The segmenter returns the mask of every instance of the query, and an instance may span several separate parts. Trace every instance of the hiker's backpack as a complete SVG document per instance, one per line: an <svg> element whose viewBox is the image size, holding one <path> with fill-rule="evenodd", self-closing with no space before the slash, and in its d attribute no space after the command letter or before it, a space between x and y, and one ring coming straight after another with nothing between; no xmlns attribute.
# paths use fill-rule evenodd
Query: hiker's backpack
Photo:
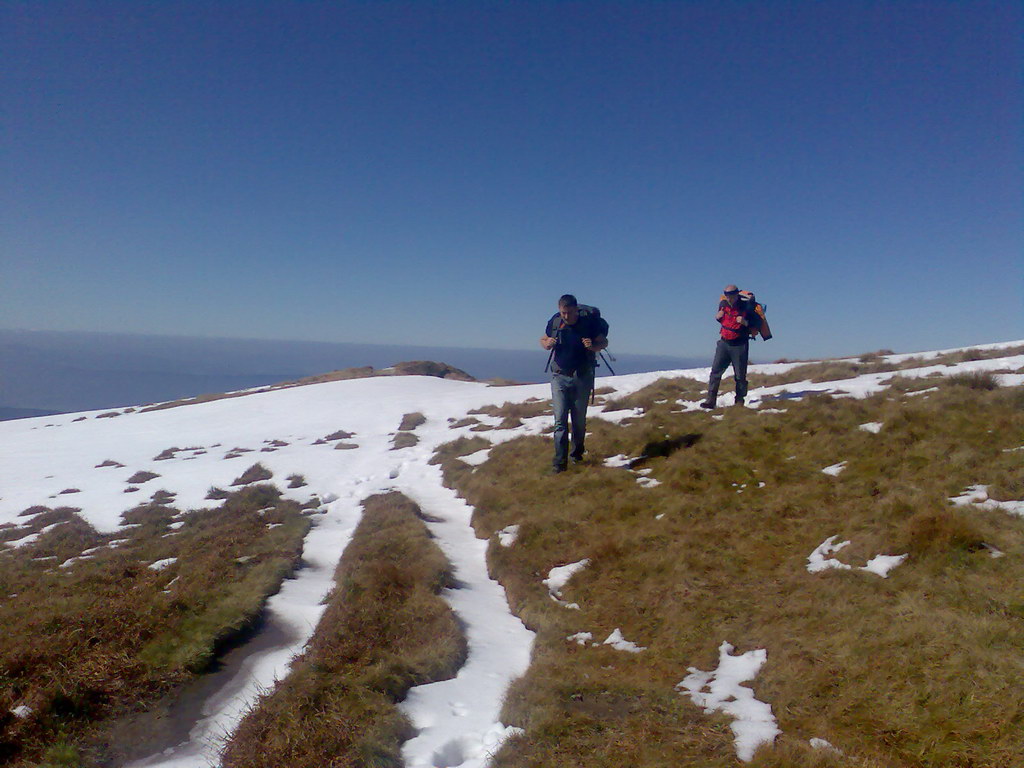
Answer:
<svg viewBox="0 0 1024 768"><path fill-rule="evenodd" d="M753 309L759 320L758 328L752 326L748 329L750 338L756 338L759 333L764 341L772 338L772 334L766 316L766 312L767 306L757 302L754 292L740 289L739 293L740 301L744 303L749 308ZM727 301L724 293L720 298L721 301Z"/></svg>
<svg viewBox="0 0 1024 768"><path fill-rule="evenodd" d="M602 318L599 308L587 305L577 304L580 318L589 317L596 319L597 336L607 336L609 329L607 321ZM560 313L556 313L549 321L547 326L546 335L550 337L556 337L562 323ZM597 353L588 352L595 369L600 366ZM545 373L551 364L554 353L552 349L545 367ZM609 363L604 360L610 371L614 374ZM593 400L593 391L591 395Z"/></svg>
<svg viewBox="0 0 1024 768"><path fill-rule="evenodd" d="M578 309L580 318L589 317L595 319L598 330L595 336L607 336L609 329L608 322L602 318L599 308L587 305L579 304ZM561 325L560 313L556 313L549 321L546 334L550 337L555 337Z"/></svg>

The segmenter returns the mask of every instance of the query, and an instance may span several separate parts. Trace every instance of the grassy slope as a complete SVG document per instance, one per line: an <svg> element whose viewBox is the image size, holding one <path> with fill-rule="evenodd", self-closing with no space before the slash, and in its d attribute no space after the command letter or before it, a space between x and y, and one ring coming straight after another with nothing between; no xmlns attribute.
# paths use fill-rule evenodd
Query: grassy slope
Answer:
<svg viewBox="0 0 1024 768"><path fill-rule="evenodd" d="M475 506L478 535L487 536L512 523L521 524L520 541L510 549L490 544L491 569L506 588L514 611L539 633L532 668L510 691L505 715L527 731L499 754L498 766L736 766L728 717L708 716L673 689L691 667L714 669L718 645L726 639L742 651L766 647L769 661L752 686L760 699L770 703L784 735L755 757L754 766L1011 766L1023 763L1024 659L1024 523L1001 512L953 509L947 500L971 483L988 483L999 498L1024 499L1024 474L1016 448L1024 434L1024 390L986 388L987 380L899 380L887 391L862 401L816 397L780 405L783 415L731 408L720 422L703 413L672 414L673 390L694 388L692 381L660 382L628 399L647 412L624 428L593 421L589 463L566 476L544 477L551 444L535 437L495 447L489 462L476 471L451 457L480 447L464 441L445 450L446 478ZM876 554L910 553L910 559L884 579L861 571L806 572L806 557L830 534L852 541L839 558L858 566ZM551 601L541 581L552 567L588 557L593 563L570 582L564 595L583 609L570 611ZM642 463L662 485L642 489L629 471L601 466L600 458L621 453L636 457L645 450L669 454ZM601 642L615 628L648 650L638 655L568 642L566 636L588 630ZM808 746L810 737L825 738L848 753L843 758ZM819 471L841 460L849 464L837 478ZM871 420L885 423L880 435L857 428ZM993 560L981 542L996 546L1008 556ZM914 396L908 391L937 385L938 391Z"/></svg>
<svg viewBox="0 0 1024 768"><path fill-rule="evenodd" d="M176 519L185 523L175 532L167 527L179 511L153 503L125 513L125 522L139 524L118 547L106 546L113 537L100 535L70 509L43 511L31 520L38 530L62 518L68 522L42 535L36 543L0 554L0 673L0 765L90 764L108 751L103 744L105 727L120 716L137 711L204 671L223 648L254 625L268 596L275 593L298 560L308 523L294 502L284 501L272 486L252 486L229 496L223 509L194 511ZM101 548L63 570L55 566L96 546ZM17 705L29 705L34 715L19 720L10 711ZM151 570L148 564L171 557L178 561L161 570Z"/></svg>

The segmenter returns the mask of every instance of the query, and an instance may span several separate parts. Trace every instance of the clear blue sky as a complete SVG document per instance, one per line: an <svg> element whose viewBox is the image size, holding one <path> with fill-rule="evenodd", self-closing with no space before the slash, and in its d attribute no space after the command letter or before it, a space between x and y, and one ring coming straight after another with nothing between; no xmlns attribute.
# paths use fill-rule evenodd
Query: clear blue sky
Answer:
<svg viewBox="0 0 1024 768"><path fill-rule="evenodd" d="M717 331L712 312L726 282L753 288L767 304L776 339L755 350L758 359L857 353L884 347L904 352L1024 337L1022 6L1016 2L395 2L3 2L0 6L2 140L0 206L0 327L530 349L563 291L599 306L610 321L613 351L710 356Z"/></svg>

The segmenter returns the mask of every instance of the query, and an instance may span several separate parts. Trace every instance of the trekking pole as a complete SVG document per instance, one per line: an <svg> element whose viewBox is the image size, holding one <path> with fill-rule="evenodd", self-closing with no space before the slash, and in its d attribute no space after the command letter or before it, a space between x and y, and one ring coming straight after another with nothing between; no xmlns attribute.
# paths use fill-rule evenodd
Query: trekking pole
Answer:
<svg viewBox="0 0 1024 768"><path fill-rule="evenodd" d="M554 349L553 347L549 353L549 357L546 365L543 372L548 373L553 357Z"/></svg>
<svg viewBox="0 0 1024 768"><path fill-rule="evenodd" d="M606 358L604 351L602 351L599 353L612 375L616 375L609 361L609 356L612 360L616 360L610 353Z"/></svg>

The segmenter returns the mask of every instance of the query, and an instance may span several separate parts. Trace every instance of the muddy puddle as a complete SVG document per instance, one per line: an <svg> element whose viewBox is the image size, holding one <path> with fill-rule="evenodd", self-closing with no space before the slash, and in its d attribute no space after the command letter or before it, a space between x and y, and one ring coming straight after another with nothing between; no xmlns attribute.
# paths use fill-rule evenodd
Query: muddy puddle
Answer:
<svg viewBox="0 0 1024 768"><path fill-rule="evenodd" d="M148 711L122 718L105 735L104 744L96 746L91 764L105 768L154 768L158 766L189 765L195 768L214 764L208 758L210 740L221 741L228 734L216 733L205 734L204 722L245 686L249 678L249 669L258 657L292 645L302 639L296 631L270 613L248 642L229 651L221 658L213 670L156 703Z"/></svg>

